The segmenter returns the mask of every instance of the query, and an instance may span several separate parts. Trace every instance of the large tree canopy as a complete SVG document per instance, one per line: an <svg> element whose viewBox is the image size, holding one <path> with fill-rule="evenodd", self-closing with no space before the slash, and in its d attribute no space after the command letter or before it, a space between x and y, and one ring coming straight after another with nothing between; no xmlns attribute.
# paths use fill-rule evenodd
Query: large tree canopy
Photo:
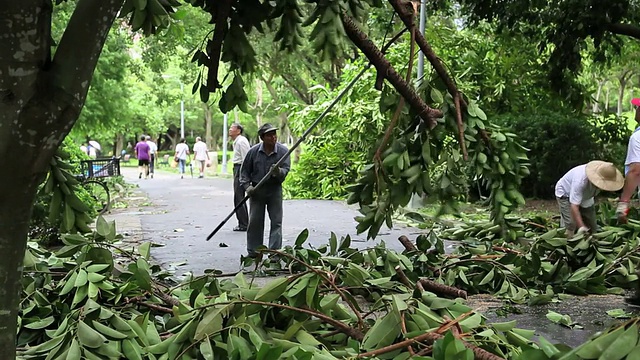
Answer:
<svg viewBox="0 0 640 360"><path fill-rule="evenodd" d="M589 53L597 61L606 61L618 54L623 44L621 35L640 39L640 2L629 0L614 0L610 1L590 0L578 0L540 1L518 0L499 1L491 0L460 0L461 11L472 26L485 21L497 24L500 32L511 33L515 32L526 35L533 43L538 45L538 50L547 58L551 82L559 90L566 90L571 84L574 74L580 70L584 56ZM436 3L435 7L442 7L443 3Z"/></svg>

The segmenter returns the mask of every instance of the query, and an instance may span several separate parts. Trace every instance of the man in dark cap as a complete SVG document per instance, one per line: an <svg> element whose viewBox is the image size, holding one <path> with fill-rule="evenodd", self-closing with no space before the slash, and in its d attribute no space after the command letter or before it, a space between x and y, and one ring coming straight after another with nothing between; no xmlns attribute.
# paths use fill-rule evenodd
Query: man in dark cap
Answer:
<svg viewBox="0 0 640 360"><path fill-rule="evenodd" d="M278 167L274 165L287 154L288 150L286 146L277 142L276 127L267 123L259 128L258 134L262 142L253 146L248 152L242 164L240 179L240 184L246 189L246 193L250 198L249 222L247 232L247 251L249 257L257 257L257 248L263 244L265 213L265 207L268 212L271 223L269 239L269 248L276 250L282 247L282 224L283 210L282 185L290 169L290 159L289 155ZM254 187L268 174L269 178L254 192Z"/></svg>

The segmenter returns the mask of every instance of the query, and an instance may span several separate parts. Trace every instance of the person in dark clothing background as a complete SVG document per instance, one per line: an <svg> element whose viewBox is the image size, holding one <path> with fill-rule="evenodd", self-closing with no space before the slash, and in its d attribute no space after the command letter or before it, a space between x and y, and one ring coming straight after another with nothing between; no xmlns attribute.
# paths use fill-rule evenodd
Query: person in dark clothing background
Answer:
<svg viewBox="0 0 640 360"><path fill-rule="evenodd" d="M246 191L250 198L249 221L247 232L247 251L249 257L257 257L257 248L263 245L263 240L265 216L265 207L268 212L270 220L269 249L279 250L282 245L282 228L283 208L282 185L290 169L290 158L287 153L288 150L286 146L277 142L276 127L267 123L260 127L258 134L262 142L252 147L248 152L243 162L241 169L240 183ZM265 175L271 175L262 186L254 191L255 187ZM286 159L277 168L276 163L287 154Z"/></svg>

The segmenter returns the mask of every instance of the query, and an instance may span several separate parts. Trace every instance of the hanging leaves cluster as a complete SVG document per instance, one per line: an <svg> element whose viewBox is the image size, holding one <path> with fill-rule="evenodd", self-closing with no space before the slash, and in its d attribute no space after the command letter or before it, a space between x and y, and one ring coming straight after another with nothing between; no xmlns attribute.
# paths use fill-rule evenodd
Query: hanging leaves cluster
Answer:
<svg viewBox="0 0 640 360"><path fill-rule="evenodd" d="M81 195L83 199L79 198L79 194L85 193L78 179L74 173L75 167L69 163L70 154L60 147L51 159L49 172L43 186L40 189L40 196L50 196L48 215L49 223L53 225L60 224L61 232L73 233L77 232L84 233L88 233L92 231L89 225L94 221L95 211L88 205L90 197Z"/></svg>
<svg viewBox="0 0 640 360"><path fill-rule="evenodd" d="M176 13L174 8L182 4L175 0L125 0L119 16L122 17L129 17L129 24L134 32L140 30L146 35L156 34L159 30L169 28L171 14Z"/></svg>
<svg viewBox="0 0 640 360"><path fill-rule="evenodd" d="M389 144L378 144L384 149L379 163L374 157L374 162L364 167L360 172L361 176L354 185L349 188L350 195L347 202L359 204L362 215L358 217L358 233L368 231L368 238L375 238L383 223L392 226L391 216L396 209L407 205L413 195L429 197L441 203L440 213L456 213L458 201L465 198L467 188L472 181L479 180L484 187L490 190L491 218L498 224L503 222L504 216L519 205L524 204L524 199L518 189L523 177L529 174L526 149L518 143L516 135L488 122L486 115L474 100L464 98L467 105L465 113L461 114L462 123L458 123L454 98L446 90L445 85L435 76L430 82L425 82L420 89L429 107L442 109L444 116L433 129L411 109L403 109ZM380 101L380 112L390 114L395 111L398 103L398 94L386 86ZM464 152L464 148L468 153L468 160L464 160Z"/></svg>

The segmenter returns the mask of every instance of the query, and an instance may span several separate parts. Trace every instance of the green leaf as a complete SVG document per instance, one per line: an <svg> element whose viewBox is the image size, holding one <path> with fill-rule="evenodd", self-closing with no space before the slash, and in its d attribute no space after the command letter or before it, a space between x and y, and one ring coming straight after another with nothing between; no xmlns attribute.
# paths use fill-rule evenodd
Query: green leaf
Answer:
<svg viewBox="0 0 640 360"><path fill-rule="evenodd" d="M207 338L212 335L221 330L223 326L223 319L222 317L223 313L227 308L227 306L222 306L218 307L213 307L208 309L205 313L202 319L198 324L194 337L195 340L199 340Z"/></svg>
<svg viewBox="0 0 640 360"><path fill-rule="evenodd" d="M441 104L445 101L444 100L442 93L437 89L432 87L430 95L432 100L436 103Z"/></svg>
<svg viewBox="0 0 640 360"><path fill-rule="evenodd" d="M270 345L264 342L260 347L258 352L256 356L256 360L279 360L283 350L282 346L276 346Z"/></svg>
<svg viewBox="0 0 640 360"><path fill-rule="evenodd" d="M503 332L509 331L513 329L516 325L517 322L514 319L513 321L498 323L492 323L491 325L497 330Z"/></svg>
<svg viewBox="0 0 640 360"><path fill-rule="evenodd" d="M608 310L607 313L609 316L620 319L625 319L630 318L634 315L631 313L626 312L622 309L611 309L613 310Z"/></svg>
<svg viewBox="0 0 640 360"><path fill-rule="evenodd" d="M35 322L29 323L23 326L25 327L25 328L37 330L38 329L43 329L47 327L52 324L55 320L54 316L50 316Z"/></svg>
<svg viewBox="0 0 640 360"><path fill-rule="evenodd" d="M268 283L263 287L260 290L256 296L255 300L260 301L269 302L274 300L280 297L286 289L289 282L289 278L280 278L272 281Z"/></svg>
<svg viewBox="0 0 640 360"><path fill-rule="evenodd" d="M295 241L295 247L298 248L302 246L307 239L309 235L309 230L305 228L297 237Z"/></svg>
<svg viewBox="0 0 640 360"><path fill-rule="evenodd" d="M484 277L478 284L480 286L485 285L492 281L494 277L494 269L493 269L487 273Z"/></svg>
<svg viewBox="0 0 640 360"><path fill-rule="evenodd" d="M69 348L66 356L66 360L80 360L81 358L81 350L78 341L75 339L73 339Z"/></svg>
<svg viewBox="0 0 640 360"><path fill-rule="evenodd" d="M100 235L104 237L108 236L111 230L111 228L109 224L103 216L98 216L97 220L96 221L96 232Z"/></svg>
<svg viewBox="0 0 640 360"><path fill-rule="evenodd" d="M375 349L390 345L400 333L400 318L396 312L390 312L382 318L377 320L365 335L362 344L362 348L368 350Z"/></svg>
<svg viewBox="0 0 640 360"><path fill-rule="evenodd" d="M80 343L86 347L93 348L98 348L104 344L107 340L104 336L92 328L87 324L83 321L79 321L77 328L77 336Z"/></svg>
<svg viewBox="0 0 640 360"><path fill-rule="evenodd" d="M94 320L92 322L94 328L99 332L104 335L108 338L117 340L121 340L127 338L129 336L98 322Z"/></svg>
<svg viewBox="0 0 640 360"><path fill-rule="evenodd" d="M203 356L205 360L213 360L214 358L214 353L209 339L208 336L200 343L200 352L202 356Z"/></svg>
<svg viewBox="0 0 640 360"><path fill-rule="evenodd" d="M138 249L138 251L142 257L149 261L150 257L150 252L151 244L150 242L146 242L146 243L141 244Z"/></svg>

